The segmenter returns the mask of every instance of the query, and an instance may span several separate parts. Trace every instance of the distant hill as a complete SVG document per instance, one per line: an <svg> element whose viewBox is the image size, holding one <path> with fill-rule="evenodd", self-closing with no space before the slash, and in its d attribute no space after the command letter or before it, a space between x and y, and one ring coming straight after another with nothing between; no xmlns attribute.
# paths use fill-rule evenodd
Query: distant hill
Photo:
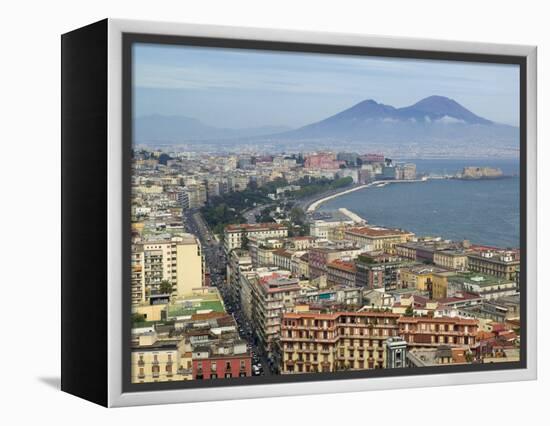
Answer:
<svg viewBox="0 0 550 426"><path fill-rule="evenodd" d="M330 117L294 130L273 126L239 129L227 129L212 127L190 117L154 115L140 117L135 120L135 142L148 145L163 144L196 143L198 149L204 141L228 148L233 147L237 144L256 144L271 150L303 150L332 149L338 144L346 143L346 149L367 150L402 156L431 158L436 157L448 157L503 156L507 157L519 155L519 128L494 122L475 114L452 99L441 96L430 96L412 105L399 108L377 102L371 99L363 101Z"/></svg>
<svg viewBox="0 0 550 426"><path fill-rule="evenodd" d="M277 136L283 139L322 139L326 138L350 140L351 141L404 143L419 142L436 139L444 140L455 139L481 139L494 138L503 139L509 142L518 141L518 129L512 126L495 123L473 113L452 99L441 96L431 96L407 107L397 108L379 103L373 100L365 100L345 110L318 122L310 124L295 130Z"/></svg>
<svg viewBox="0 0 550 426"><path fill-rule="evenodd" d="M248 138L285 132L291 129L289 127L279 126L268 126L238 129L219 128L207 125L196 119L184 116L162 115L155 114L136 118L134 128L134 139L136 143L148 144L165 143L181 143L208 140L222 140L240 138Z"/></svg>

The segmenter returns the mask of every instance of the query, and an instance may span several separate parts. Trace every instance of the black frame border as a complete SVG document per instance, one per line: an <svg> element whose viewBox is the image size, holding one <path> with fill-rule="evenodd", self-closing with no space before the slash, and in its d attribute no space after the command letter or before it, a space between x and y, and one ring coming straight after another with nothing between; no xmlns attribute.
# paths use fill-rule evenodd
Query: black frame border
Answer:
<svg viewBox="0 0 550 426"><path fill-rule="evenodd" d="M296 383L351 379L460 373L523 369L527 368L527 226L527 58L522 56L422 50L357 46L224 38L148 34L138 33L122 33L122 40L122 178L123 182L122 217L123 273L122 292L122 376L122 392L159 391L274 384L281 383ZM131 153L133 137L133 103L132 46L137 43L142 44L173 45L270 51L393 58L518 65L520 70L520 254L520 277L519 281L520 295L520 361L504 363L428 367L409 369L380 369L326 373L307 373L296 375L260 376L217 380L160 382L156 383L131 383L131 250L131 198Z"/></svg>

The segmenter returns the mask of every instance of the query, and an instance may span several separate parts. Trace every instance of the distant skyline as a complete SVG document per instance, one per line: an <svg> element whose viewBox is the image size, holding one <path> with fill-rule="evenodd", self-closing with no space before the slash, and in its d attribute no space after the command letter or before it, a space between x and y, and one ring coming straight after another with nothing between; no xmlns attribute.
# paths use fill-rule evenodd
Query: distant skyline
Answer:
<svg viewBox="0 0 550 426"><path fill-rule="evenodd" d="M398 107L408 106L428 96L439 95L454 99L475 114L496 122L517 126L519 122L519 65L484 64L460 62L348 56L217 48L137 44L133 46L134 94L134 113L136 117L153 114L186 116L215 127L238 128L265 126L285 126L295 128L324 119L366 99Z"/></svg>

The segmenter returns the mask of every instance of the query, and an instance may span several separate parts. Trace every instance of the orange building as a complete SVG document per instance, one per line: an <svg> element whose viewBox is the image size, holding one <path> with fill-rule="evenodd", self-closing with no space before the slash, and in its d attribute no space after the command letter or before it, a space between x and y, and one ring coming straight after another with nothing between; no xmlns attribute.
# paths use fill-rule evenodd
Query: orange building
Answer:
<svg viewBox="0 0 550 426"><path fill-rule="evenodd" d="M478 332L478 320L474 319L454 318L402 317L398 320L399 330L399 335L403 337L409 346L416 347L436 347L442 345L448 345L452 347L463 347L467 346L472 349L477 345L476 337Z"/></svg>
<svg viewBox="0 0 550 426"><path fill-rule="evenodd" d="M342 370L356 370L382 368L386 367L386 339L397 335L399 314L384 312L372 312L341 312L326 314L311 312L282 314L282 322L280 344L281 358L281 374L317 372L332 372Z"/></svg>

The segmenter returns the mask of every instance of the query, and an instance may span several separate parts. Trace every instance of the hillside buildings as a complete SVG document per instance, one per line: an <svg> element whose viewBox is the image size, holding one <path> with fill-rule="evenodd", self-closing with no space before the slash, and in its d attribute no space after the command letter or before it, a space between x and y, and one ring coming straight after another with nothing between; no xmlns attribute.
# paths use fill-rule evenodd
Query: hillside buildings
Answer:
<svg viewBox="0 0 550 426"><path fill-rule="evenodd" d="M131 282L132 296L132 383L144 383L183 380L233 380L260 374L300 374L393 368L400 369L491 362L509 362L518 359L521 327L519 283L519 250L471 245L468 241L448 241L436 236L416 235L408 230L383 227L342 217L329 217L324 213L303 215L299 227L290 219L289 208L305 205L303 199L294 199L312 177L351 177L354 182L372 182L378 179L416 180L417 176L415 164L394 162L380 154L314 153L284 155L260 153L223 154L173 153L165 165L150 157L161 155L141 152L134 161L132 208ZM264 213L262 203L254 204L238 219L249 223L222 223L215 237L189 221L203 212L200 208L225 194L247 197L266 184L273 184L263 194L271 194L272 205L289 202L290 207ZM272 219L282 222L254 223Z"/></svg>

